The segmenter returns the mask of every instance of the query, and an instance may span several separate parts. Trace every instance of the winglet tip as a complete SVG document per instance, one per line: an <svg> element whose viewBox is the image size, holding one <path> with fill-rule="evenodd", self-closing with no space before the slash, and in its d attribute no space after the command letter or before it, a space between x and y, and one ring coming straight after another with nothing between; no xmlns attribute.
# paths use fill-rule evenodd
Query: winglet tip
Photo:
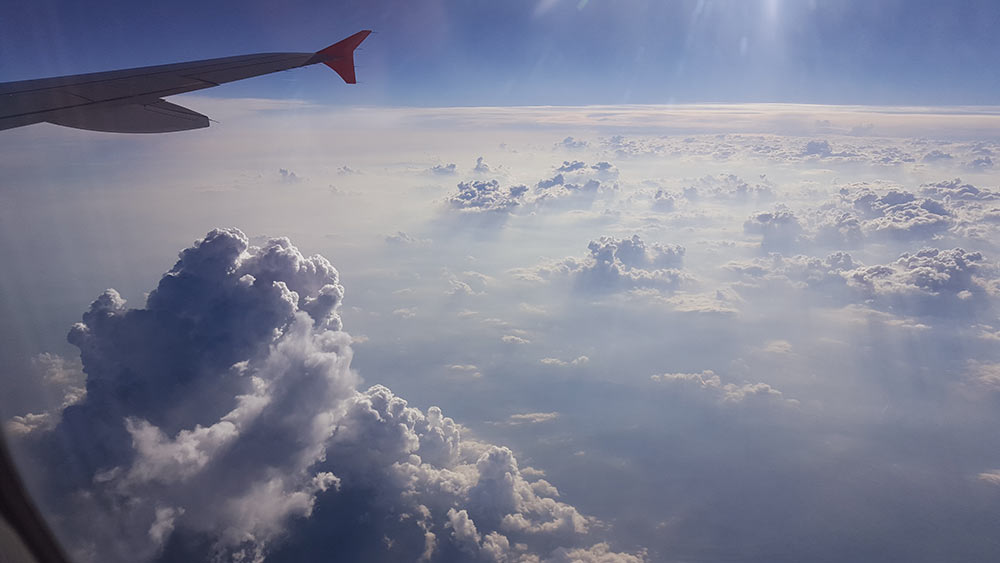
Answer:
<svg viewBox="0 0 1000 563"><path fill-rule="evenodd" d="M315 53L313 62L322 62L340 75L347 84L357 84L353 54L355 50L372 32L371 30L362 30L342 40Z"/></svg>

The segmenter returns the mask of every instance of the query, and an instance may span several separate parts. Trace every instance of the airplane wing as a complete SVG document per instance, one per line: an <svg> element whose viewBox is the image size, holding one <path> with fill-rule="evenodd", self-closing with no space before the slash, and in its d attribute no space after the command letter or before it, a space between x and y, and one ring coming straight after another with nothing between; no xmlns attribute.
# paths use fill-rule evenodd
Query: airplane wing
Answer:
<svg viewBox="0 0 1000 563"><path fill-rule="evenodd" d="M96 73L4 83L0 83L0 130L42 122L96 131L135 133L155 133L187 130L208 127L210 121L206 116L164 100L168 96L216 86L225 83L318 63L325 64L338 73L346 83L356 84L353 52L372 31L364 30L315 53L265 53Z"/></svg>

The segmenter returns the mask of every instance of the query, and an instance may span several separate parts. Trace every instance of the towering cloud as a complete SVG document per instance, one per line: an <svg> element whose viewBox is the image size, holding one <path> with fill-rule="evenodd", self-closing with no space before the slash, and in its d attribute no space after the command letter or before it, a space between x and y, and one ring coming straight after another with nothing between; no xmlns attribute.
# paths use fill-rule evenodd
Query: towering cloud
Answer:
<svg viewBox="0 0 1000 563"><path fill-rule="evenodd" d="M510 449L461 438L461 427L434 406L423 413L380 385L358 392L359 376L351 370L351 337L342 330L339 312L344 293L337 271L323 256L304 257L287 239L277 238L257 248L237 229L215 230L183 252L141 308L130 308L114 289L102 293L68 334L80 351L86 378L86 396L65 408L55 429L23 428L28 447L49 472L41 498L77 561L219 560L223 561L326 560L333 551L342 559L520 561L561 560L576 552L604 561L639 561L644 556L612 553L604 543L585 542L597 522L557 499L557 489L522 472Z"/></svg>

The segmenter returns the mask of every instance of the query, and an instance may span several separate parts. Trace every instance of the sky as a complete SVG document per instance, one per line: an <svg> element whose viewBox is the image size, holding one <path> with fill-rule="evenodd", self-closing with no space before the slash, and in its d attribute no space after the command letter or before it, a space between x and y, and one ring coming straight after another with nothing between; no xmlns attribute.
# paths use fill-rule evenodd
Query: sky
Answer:
<svg viewBox="0 0 1000 563"><path fill-rule="evenodd" d="M993 57L1000 46L994 30L1000 22L1000 7L994 2L768 0L731 1L689 0L656 2L645 0L455 0L383 1L348 3L301 0L279 4L254 0L239 3L179 1L148 6L132 2L101 0L85 3L44 0L12 6L0 26L0 80L6 81L258 52L315 51L359 29L375 29L358 60L365 91L328 91L322 69L310 69L225 87L232 96L268 95L347 103L412 106L567 105L636 103L769 102L891 104L996 104L1000 76Z"/></svg>
<svg viewBox="0 0 1000 563"><path fill-rule="evenodd" d="M0 134L0 419L36 500L74 561L436 561L620 563L706 561L997 561L1000 508L1000 193L992 27L998 10L984 4L773 2L589 2L366 4L362 7L262 4L81 7L44 2L18 7L0 23L0 72L9 80L251 52L316 49L364 27L377 30L358 54L360 84L348 87L326 68L307 68L170 98L216 120L208 129L160 135L106 134L39 124Z"/></svg>

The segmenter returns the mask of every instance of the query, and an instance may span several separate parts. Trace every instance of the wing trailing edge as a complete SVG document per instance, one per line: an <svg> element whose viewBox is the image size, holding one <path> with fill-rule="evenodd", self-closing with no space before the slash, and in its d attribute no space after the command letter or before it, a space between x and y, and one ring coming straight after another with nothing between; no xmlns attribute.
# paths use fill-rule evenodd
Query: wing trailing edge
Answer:
<svg viewBox="0 0 1000 563"><path fill-rule="evenodd" d="M209 127L209 120L207 116L161 99L147 104L132 104L112 106L72 108L56 112L45 120L51 123L74 128L96 131L126 133L150 133L173 132Z"/></svg>

